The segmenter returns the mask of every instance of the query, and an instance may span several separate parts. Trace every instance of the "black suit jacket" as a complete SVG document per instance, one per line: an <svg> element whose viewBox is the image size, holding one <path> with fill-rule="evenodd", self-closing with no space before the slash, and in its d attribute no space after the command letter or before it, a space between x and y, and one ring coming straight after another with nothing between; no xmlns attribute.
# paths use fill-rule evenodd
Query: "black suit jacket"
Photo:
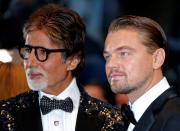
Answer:
<svg viewBox="0 0 180 131"><path fill-rule="evenodd" d="M172 88L170 88L158 97L148 108L144 113L137 124L136 125L133 131L180 131L180 98L177 94L175 90Z"/></svg>
<svg viewBox="0 0 180 131"><path fill-rule="evenodd" d="M11 98L7 100L0 101L0 131L42 131L42 127L40 111L38 99L38 92L34 91L31 91L24 93L17 96L13 98ZM115 108L108 104L91 97L84 92L82 90L81 93L80 105L79 109L76 124L76 131L122 131L124 130L122 118L121 113L118 108Z"/></svg>

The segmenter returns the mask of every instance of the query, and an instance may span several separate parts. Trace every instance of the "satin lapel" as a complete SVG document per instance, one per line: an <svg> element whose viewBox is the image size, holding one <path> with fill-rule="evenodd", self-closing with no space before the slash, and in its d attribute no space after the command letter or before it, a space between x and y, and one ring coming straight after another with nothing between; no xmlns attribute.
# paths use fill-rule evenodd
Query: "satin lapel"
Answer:
<svg viewBox="0 0 180 131"><path fill-rule="evenodd" d="M165 103L170 99L177 96L177 93L171 88L170 88L157 98L148 108L140 119L138 123L136 125L133 131L149 131L155 121L155 116L159 114L159 113L162 109Z"/></svg>
<svg viewBox="0 0 180 131"><path fill-rule="evenodd" d="M149 131L151 127L155 120L152 109L150 107L143 115L139 121L136 125L133 131Z"/></svg>
<svg viewBox="0 0 180 131"><path fill-rule="evenodd" d="M21 127L18 127L20 131L43 131L42 129L42 125L40 111L39 109L38 94L35 94L36 97L35 97L29 100L32 100L31 104L26 108L18 111L16 114L17 121L20 126ZM35 93L37 93L36 91Z"/></svg>

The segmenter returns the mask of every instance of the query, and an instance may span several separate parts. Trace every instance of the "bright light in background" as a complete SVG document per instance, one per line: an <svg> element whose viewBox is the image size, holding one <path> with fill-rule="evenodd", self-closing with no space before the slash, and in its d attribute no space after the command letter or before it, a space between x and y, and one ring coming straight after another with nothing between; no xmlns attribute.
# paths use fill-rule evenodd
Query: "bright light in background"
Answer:
<svg viewBox="0 0 180 131"><path fill-rule="evenodd" d="M12 58L9 52L7 51L9 50L1 49L0 50L0 61L4 62L5 63L13 61L12 60Z"/></svg>

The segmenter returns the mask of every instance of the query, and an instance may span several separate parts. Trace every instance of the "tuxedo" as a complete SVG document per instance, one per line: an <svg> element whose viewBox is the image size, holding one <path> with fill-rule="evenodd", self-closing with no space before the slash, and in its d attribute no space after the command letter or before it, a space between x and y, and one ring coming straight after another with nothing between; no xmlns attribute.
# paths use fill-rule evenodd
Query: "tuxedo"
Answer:
<svg viewBox="0 0 180 131"><path fill-rule="evenodd" d="M180 98L176 92L173 88L170 88L167 90L158 97L153 102L147 109L143 114L141 118L140 118L133 131L180 131Z"/></svg>
<svg viewBox="0 0 180 131"><path fill-rule="evenodd" d="M41 118L41 114L39 106L39 102L38 99L39 95L37 91L29 91L7 100L0 101L0 131L43 131ZM81 91L80 102L77 118L75 131L122 131L124 130L122 118L121 113L118 108L112 107L112 106L108 104L91 97L88 95L83 91Z"/></svg>

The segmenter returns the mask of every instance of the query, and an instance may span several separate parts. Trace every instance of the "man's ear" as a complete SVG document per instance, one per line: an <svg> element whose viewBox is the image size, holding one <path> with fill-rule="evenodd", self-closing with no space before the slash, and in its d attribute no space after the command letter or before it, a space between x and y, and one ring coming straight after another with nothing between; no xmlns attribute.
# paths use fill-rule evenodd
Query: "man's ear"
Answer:
<svg viewBox="0 0 180 131"><path fill-rule="evenodd" d="M78 65L80 62L80 58L75 56L67 60L67 70L71 71L75 69Z"/></svg>
<svg viewBox="0 0 180 131"><path fill-rule="evenodd" d="M165 60L165 52L163 48L160 48L156 50L153 54L153 68L156 69L161 68Z"/></svg>

